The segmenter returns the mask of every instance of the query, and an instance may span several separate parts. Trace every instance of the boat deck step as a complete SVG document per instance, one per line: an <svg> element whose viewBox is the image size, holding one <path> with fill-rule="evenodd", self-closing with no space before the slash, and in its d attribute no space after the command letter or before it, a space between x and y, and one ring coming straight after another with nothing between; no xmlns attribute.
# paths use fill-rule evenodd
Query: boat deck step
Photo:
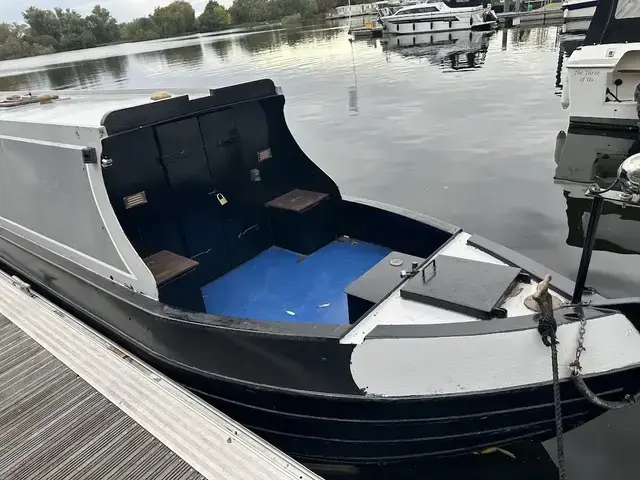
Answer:
<svg viewBox="0 0 640 480"><path fill-rule="evenodd" d="M32 291L17 279L0 271L0 479L22 480L91 479L145 480L256 479L316 479L320 478L248 430Z"/></svg>

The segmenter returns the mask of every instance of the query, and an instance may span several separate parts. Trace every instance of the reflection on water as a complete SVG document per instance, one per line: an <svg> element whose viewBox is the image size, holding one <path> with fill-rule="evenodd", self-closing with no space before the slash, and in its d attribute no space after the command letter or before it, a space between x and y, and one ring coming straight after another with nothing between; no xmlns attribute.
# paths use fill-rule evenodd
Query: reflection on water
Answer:
<svg viewBox="0 0 640 480"><path fill-rule="evenodd" d="M202 45L198 44L179 48L174 48L160 51L169 68L179 68L185 66L192 70L200 68L203 62L203 54Z"/></svg>
<svg viewBox="0 0 640 480"><path fill-rule="evenodd" d="M89 88L105 83L118 83L126 79L127 75L129 58L125 56L120 56L87 61L81 61L53 66L48 69L4 77L0 77L0 90L31 90L52 88L59 89L78 87Z"/></svg>
<svg viewBox="0 0 640 480"><path fill-rule="evenodd" d="M206 44L206 48L211 49L217 56L221 61L225 61L229 59L229 57L233 44L233 42L229 39L224 38L217 41Z"/></svg>
<svg viewBox="0 0 640 480"><path fill-rule="evenodd" d="M640 151L640 141L637 133L620 131L579 130L571 128L566 135L563 130L558 134L556 145L556 159L557 165L553 181L562 187L567 206L566 210L568 230L566 244L582 248L589 217L591 199L584 194L589 184L598 183L602 188L612 184L616 178L617 169L626 158ZM622 254L640 254L640 207L629 205L625 207L609 202L605 202L597 233L595 249Z"/></svg>
<svg viewBox="0 0 640 480"><path fill-rule="evenodd" d="M472 70L481 67L485 60L488 51L489 39L493 34L484 32L460 31L462 32L445 32L430 34L404 35L387 38L383 45L385 51L398 54L405 57L425 58L434 65L438 65L445 71Z"/></svg>
<svg viewBox="0 0 640 480"><path fill-rule="evenodd" d="M564 63L570 56L576 48L580 46L584 40L584 35L573 35L569 36L565 36L559 44L558 53L558 63L556 73L556 82L557 94L560 95L563 85L563 79L562 75Z"/></svg>

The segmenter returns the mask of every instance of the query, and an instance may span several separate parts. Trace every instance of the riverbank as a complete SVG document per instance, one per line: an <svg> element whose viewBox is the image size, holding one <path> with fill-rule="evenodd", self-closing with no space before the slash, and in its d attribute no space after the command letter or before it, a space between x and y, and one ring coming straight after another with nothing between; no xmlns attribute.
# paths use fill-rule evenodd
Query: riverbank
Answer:
<svg viewBox="0 0 640 480"><path fill-rule="evenodd" d="M258 30L264 28L272 28L282 23L282 18L288 23L295 23L301 20L324 14L326 6L319 8L314 0L233 0L233 4L228 8L213 0L209 0L201 14L197 16L191 3L185 0L177 0L163 7L156 7L150 15L134 19L129 22L119 23L106 9L96 5L89 16L82 16L73 10L60 8L48 9L30 7L23 12L24 23L0 23L0 61L84 49L130 42L175 38L197 34L220 32Z"/></svg>

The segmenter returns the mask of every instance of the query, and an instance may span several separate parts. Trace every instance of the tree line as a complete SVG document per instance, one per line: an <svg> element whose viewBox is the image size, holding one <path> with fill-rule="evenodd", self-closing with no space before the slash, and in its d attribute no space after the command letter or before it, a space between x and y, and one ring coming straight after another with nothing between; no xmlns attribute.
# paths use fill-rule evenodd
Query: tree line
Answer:
<svg viewBox="0 0 640 480"><path fill-rule="evenodd" d="M53 10L30 7L23 13L24 23L0 23L0 60L12 59L92 47L125 41L143 41L201 32L211 32L246 23L259 23L277 20L293 15L307 17L328 11L338 5L346 4L348 0L234 0L232 5L227 9L214 0L209 0L202 14L197 16L191 4L184 0L178 0L163 7L156 7L150 15L120 24L106 8L96 5L88 16L83 16L71 9L54 8ZM363 3L368 0L356 0L351 3Z"/></svg>

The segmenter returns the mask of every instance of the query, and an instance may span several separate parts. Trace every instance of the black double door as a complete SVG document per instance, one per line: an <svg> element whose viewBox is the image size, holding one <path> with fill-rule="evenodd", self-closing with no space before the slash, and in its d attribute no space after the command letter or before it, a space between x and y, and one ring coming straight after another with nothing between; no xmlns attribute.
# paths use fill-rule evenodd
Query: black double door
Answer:
<svg viewBox="0 0 640 480"><path fill-rule="evenodd" d="M170 187L173 211L177 218L188 256L200 262L199 273L202 283L210 281L251 258L270 245L268 228L266 223L260 182L251 181L252 162L246 160L243 150L241 133L233 117L232 110L227 110L178 121L156 127L156 135L160 157Z"/></svg>

